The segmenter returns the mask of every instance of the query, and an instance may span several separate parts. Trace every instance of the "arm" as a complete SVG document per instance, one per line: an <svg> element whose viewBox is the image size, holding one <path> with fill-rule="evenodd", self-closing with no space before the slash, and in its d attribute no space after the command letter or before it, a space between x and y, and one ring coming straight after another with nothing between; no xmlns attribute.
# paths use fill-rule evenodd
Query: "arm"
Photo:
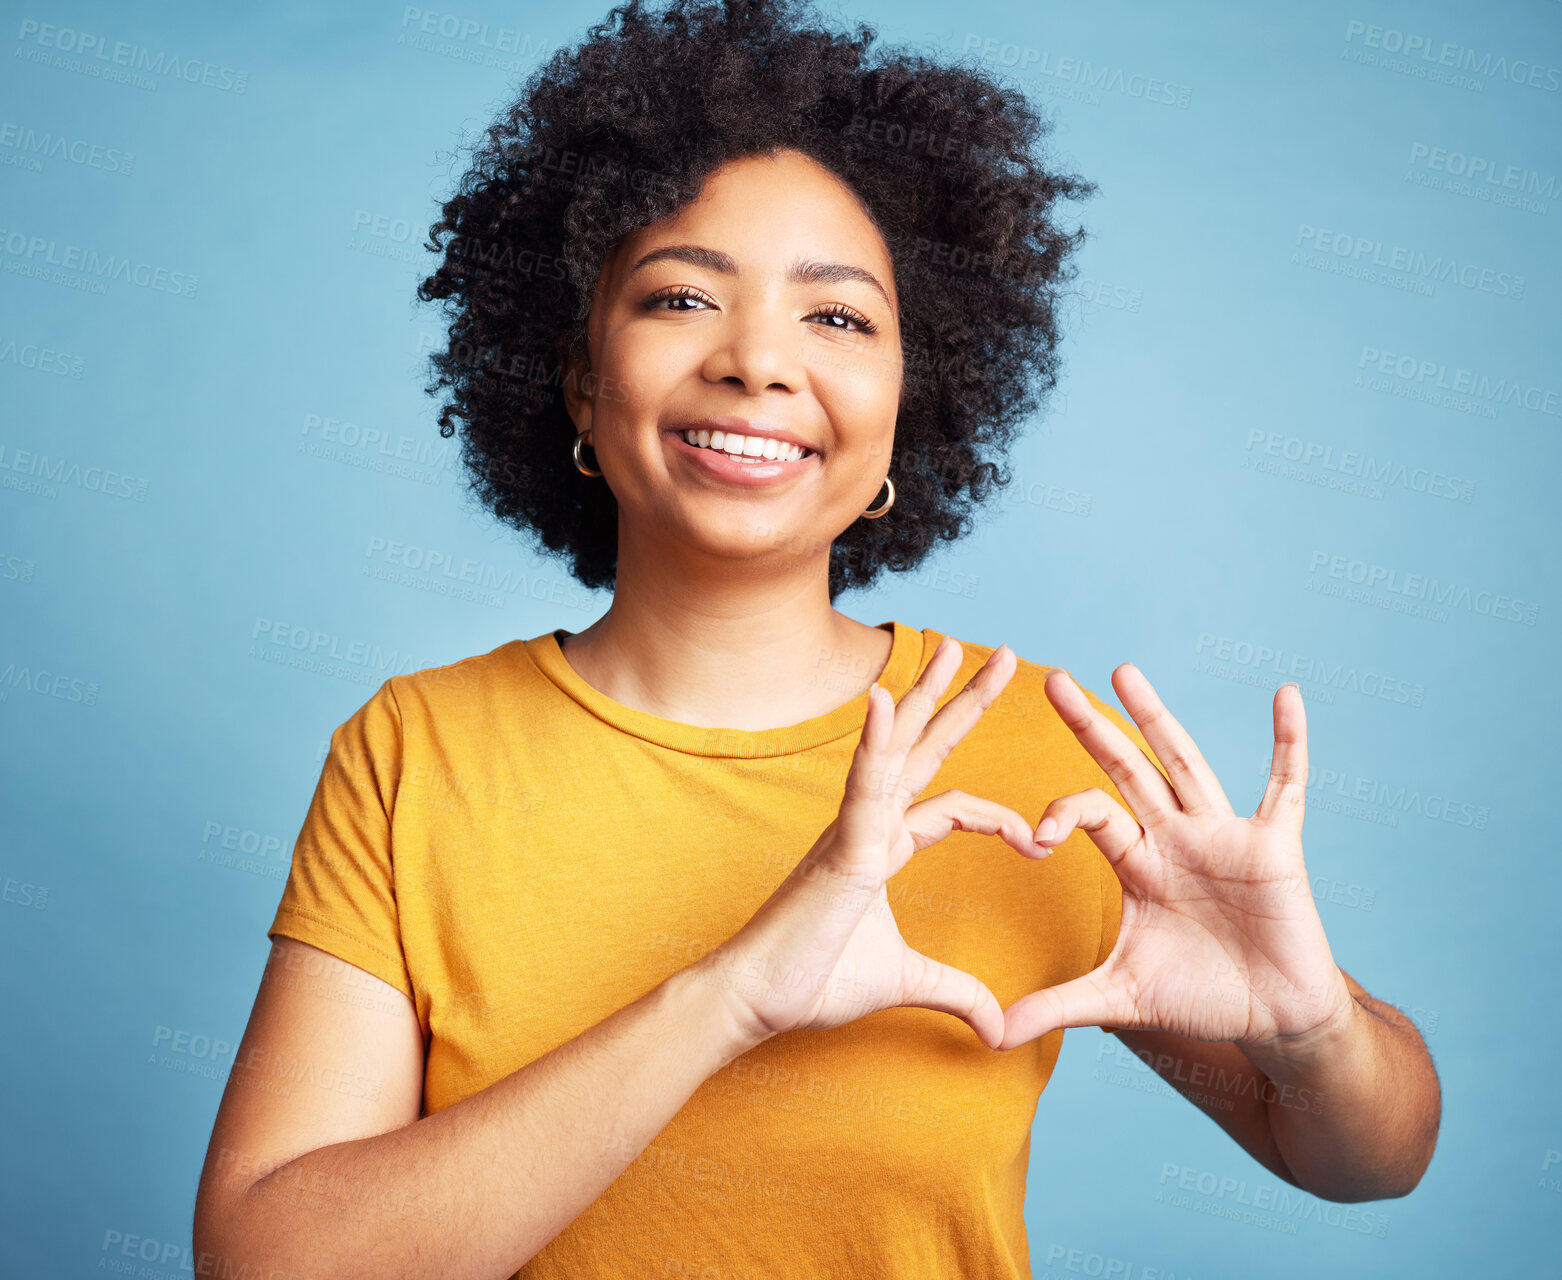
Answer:
<svg viewBox="0 0 1562 1280"><path fill-rule="evenodd" d="M1432 1159L1440 1121L1441 1097L1437 1076L1425 1044L1411 1022L1394 1007L1374 999L1348 973L1341 971L1352 997L1353 1015L1338 1031L1307 1046L1293 1045L1286 1054L1246 1052L1234 1043L1204 1042L1158 1030L1119 1030L1119 1038L1153 1070L1208 1115L1258 1162L1281 1178L1323 1199L1357 1201L1403 1196L1414 1190Z"/></svg>
<svg viewBox="0 0 1562 1280"><path fill-rule="evenodd" d="M704 1080L756 1043L737 1023L720 985L692 966L541 1058L444 1110L420 1120L424 1050L415 1009L403 992L300 942L283 938L273 952L218 1113L199 1188L193 1221L197 1274L249 1273L374 1278L437 1276L497 1280L512 1274L585 1210L662 1129ZM285 972L302 955L323 960L327 977L305 984ZM359 1082L345 1092L324 1085L343 1080Z"/></svg>

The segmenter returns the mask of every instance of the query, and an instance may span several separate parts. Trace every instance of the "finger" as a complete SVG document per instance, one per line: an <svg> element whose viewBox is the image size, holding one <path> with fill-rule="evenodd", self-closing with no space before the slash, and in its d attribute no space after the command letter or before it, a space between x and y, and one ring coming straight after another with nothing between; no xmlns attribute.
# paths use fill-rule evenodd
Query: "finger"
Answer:
<svg viewBox="0 0 1562 1280"><path fill-rule="evenodd" d="M1077 829L1083 830L1115 869L1142 843L1145 833L1139 822L1100 787L1057 798L1046 809L1035 833L1036 843L1050 851Z"/></svg>
<svg viewBox="0 0 1562 1280"><path fill-rule="evenodd" d="M1184 728L1170 713L1144 674L1131 663L1123 663L1113 673L1113 684L1124 707L1141 730L1167 774L1185 812L1194 815L1213 810L1230 817L1232 808L1216 776Z"/></svg>
<svg viewBox="0 0 1562 1280"><path fill-rule="evenodd" d="M1133 1027L1140 1021L1124 993L1106 984L1099 968L1078 978L1021 997L1003 1011L1004 1029L999 1049L1012 1049L1060 1028L1108 1025L1116 1027Z"/></svg>
<svg viewBox="0 0 1562 1280"><path fill-rule="evenodd" d="M942 706L907 753L901 769L904 784L900 793L904 803L916 798L931 782L952 750L969 732L1006 687L1017 669L1017 655L1005 645L999 645L959 692Z"/></svg>
<svg viewBox="0 0 1562 1280"><path fill-rule="evenodd" d="M1044 856L1047 851L1033 840L1029 821L1016 810L954 788L914 804L906 810L903 820L907 832L911 835L913 848L904 857L891 859L886 878L901 869L914 851L918 852L944 839L954 830L1001 836L1014 848L1030 857Z"/></svg>
<svg viewBox="0 0 1562 1280"><path fill-rule="evenodd" d="M1111 780L1146 828L1157 825L1181 811L1181 805L1167 780L1136 745L1112 722L1093 708L1081 689L1063 669L1057 667L1047 676L1043 689L1062 719Z"/></svg>
<svg viewBox="0 0 1562 1280"><path fill-rule="evenodd" d="M926 956L908 946L903 960L901 1005L931 1009L951 1014L967 1023L987 1048L998 1048L1005 1034L1005 1018L1002 1008L989 988L972 975Z"/></svg>
<svg viewBox="0 0 1562 1280"><path fill-rule="evenodd" d="M1273 704L1275 742L1270 775L1265 792L1253 819L1256 823L1286 828L1299 834L1303 823L1308 765L1304 700L1295 682L1288 682L1276 692Z"/></svg>
<svg viewBox="0 0 1562 1280"><path fill-rule="evenodd" d="M941 642L917 681L901 698L897 705L889 752L891 759L898 762L920 737L948 684L963 663L963 650L958 641L946 636Z"/></svg>
<svg viewBox="0 0 1562 1280"><path fill-rule="evenodd" d="M882 842L886 821L882 790L887 767L890 730L895 713L892 695L876 682L869 689L869 703L863 727L845 780L843 799L838 818L841 833L849 847L872 847Z"/></svg>

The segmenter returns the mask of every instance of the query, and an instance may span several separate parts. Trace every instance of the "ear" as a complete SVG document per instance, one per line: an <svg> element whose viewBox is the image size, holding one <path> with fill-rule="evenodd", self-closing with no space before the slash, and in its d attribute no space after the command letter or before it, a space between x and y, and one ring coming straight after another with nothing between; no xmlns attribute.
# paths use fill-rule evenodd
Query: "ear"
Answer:
<svg viewBox="0 0 1562 1280"><path fill-rule="evenodd" d="M566 409L578 432L583 434L591 429L593 401L583 390L589 370L589 354L583 349L571 346L570 336L564 335L558 341L560 383Z"/></svg>

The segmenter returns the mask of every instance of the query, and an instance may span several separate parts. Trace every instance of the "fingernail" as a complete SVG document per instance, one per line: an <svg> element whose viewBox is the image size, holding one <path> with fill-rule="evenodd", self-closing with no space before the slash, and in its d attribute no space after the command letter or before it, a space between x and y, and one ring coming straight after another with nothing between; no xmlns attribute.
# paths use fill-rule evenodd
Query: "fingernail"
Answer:
<svg viewBox="0 0 1562 1280"><path fill-rule="evenodd" d="M1056 820L1051 817L1046 817L1040 824L1037 829L1035 838L1038 843L1052 839L1056 834L1058 827Z"/></svg>

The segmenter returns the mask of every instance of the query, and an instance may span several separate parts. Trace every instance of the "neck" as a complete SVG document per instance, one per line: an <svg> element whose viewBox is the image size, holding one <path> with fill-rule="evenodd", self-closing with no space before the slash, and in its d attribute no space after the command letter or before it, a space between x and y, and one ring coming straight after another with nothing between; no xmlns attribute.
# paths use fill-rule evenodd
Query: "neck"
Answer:
<svg viewBox="0 0 1562 1280"><path fill-rule="evenodd" d="M622 705L686 724L756 731L791 724L823 714L862 694L887 663L893 636L834 610L828 595L828 554L782 565L749 559L717 561L686 546L636 551L634 537L622 538L612 605L600 619L562 644L568 661L587 683Z"/></svg>

